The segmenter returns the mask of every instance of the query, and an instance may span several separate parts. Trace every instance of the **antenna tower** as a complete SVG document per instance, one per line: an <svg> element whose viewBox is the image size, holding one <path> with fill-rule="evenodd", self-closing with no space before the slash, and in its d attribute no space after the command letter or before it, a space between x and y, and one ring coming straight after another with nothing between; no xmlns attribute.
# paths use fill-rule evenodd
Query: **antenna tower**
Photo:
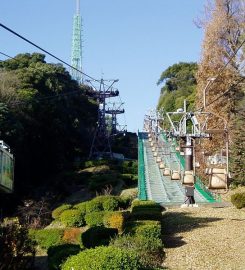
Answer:
<svg viewBox="0 0 245 270"><path fill-rule="evenodd" d="M82 19L80 13L80 0L76 0L76 12L73 18L73 28L72 45L71 64L73 67L81 71L82 71ZM71 73L72 77L80 83L83 81L82 74L74 69L71 69Z"/></svg>

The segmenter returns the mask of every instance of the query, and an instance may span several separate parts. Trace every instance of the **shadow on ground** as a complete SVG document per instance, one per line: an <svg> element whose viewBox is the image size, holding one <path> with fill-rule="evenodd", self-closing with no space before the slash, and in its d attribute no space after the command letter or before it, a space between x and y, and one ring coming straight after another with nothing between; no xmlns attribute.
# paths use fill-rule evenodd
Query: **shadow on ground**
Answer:
<svg viewBox="0 0 245 270"><path fill-rule="evenodd" d="M182 232L184 232L191 231L196 229L197 228L208 226L209 223L217 221L222 220L221 218L199 217L195 217L191 216L191 213L187 213L185 212L181 213L177 212L165 212L163 216L162 222L163 232L163 242L165 247L168 248L172 248L181 246L187 243L181 239L183 239L183 237L175 235Z"/></svg>

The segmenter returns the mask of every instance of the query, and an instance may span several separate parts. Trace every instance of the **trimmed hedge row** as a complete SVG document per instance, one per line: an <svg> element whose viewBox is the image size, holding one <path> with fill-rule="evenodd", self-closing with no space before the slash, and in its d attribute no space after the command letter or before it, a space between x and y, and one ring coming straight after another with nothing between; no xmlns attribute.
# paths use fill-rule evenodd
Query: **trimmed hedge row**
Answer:
<svg viewBox="0 0 245 270"><path fill-rule="evenodd" d="M107 228L99 226L97 227L92 227L90 228L82 234L81 238L83 246L87 248L93 248L97 246L105 245L109 245L110 240L118 234L118 230L113 228Z"/></svg>
<svg viewBox="0 0 245 270"><path fill-rule="evenodd" d="M136 270L143 269L139 259L138 255L135 251L131 250L127 250L121 249L111 246L107 247L98 247L94 249L89 249L81 252L77 255L71 257L63 264L62 269L63 270L79 269L86 270Z"/></svg>
<svg viewBox="0 0 245 270"><path fill-rule="evenodd" d="M30 228L29 233L30 238L37 242L37 243L41 248L46 249L50 248L51 246L55 246L59 245L63 243L63 239L64 230L62 229L41 229L37 230L31 229Z"/></svg>
<svg viewBox="0 0 245 270"><path fill-rule="evenodd" d="M124 209L128 207L130 202L130 199L124 197L124 198L117 196L99 196L89 201L77 204L72 207L71 205L67 204L62 205L58 208L54 209L52 214L53 218L60 220L65 226L70 227L80 227L85 225L94 226L98 226L103 224L103 216L105 212L110 212L121 209ZM116 226L120 231L123 227Z"/></svg>

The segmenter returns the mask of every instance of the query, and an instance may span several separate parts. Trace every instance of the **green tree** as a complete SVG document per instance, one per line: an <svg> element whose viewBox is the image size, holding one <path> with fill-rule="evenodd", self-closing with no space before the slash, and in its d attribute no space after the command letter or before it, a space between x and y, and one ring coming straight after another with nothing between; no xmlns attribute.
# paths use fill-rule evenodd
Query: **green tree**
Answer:
<svg viewBox="0 0 245 270"><path fill-rule="evenodd" d="M161 92L158 104L158 109L162 108L166 111L175 111L179 108L183 107L183 102L185 98L188 102L188 108L190 109L194 108L194 103L196 87L196 83L195 74L197 70L197 63L190 63L180 62L169 67L164 71L162 73L157 83L159 85L164 84L162 88L161 87Z"/></svg>
<svg viewBox="0 0 245 270"><path fill-rule="evenodd" d="M79 86L77 82L73 80L70 75L61 64L49 64L45 62L45 56L41 54L35 53L33 54L22 54L18 55L13 59L7 60L0 63L0 126L1 138L10 145L15 155L16 173L15 187L17 192L21 190L25 192L27 187L48 183L54 174L64 169L73 161L75 157L83 157L88 155L89 146L91 141L91 136L97 116L97 106L95 102L91 102L86 94L89 89L85 86Z"/></svg>

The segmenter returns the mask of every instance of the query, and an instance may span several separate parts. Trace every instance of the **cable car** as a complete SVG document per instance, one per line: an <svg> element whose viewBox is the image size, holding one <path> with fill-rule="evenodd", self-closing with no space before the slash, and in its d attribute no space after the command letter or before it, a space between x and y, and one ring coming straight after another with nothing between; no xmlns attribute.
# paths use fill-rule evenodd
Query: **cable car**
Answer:
<svg viewBox="0 0 245 270"><path fill-rule="evenodd" d="M0 141L0 192L8 193L12 193L13 192L14 184L14 158L12 154L11 155L9 146L2 141Z"/></svg>

